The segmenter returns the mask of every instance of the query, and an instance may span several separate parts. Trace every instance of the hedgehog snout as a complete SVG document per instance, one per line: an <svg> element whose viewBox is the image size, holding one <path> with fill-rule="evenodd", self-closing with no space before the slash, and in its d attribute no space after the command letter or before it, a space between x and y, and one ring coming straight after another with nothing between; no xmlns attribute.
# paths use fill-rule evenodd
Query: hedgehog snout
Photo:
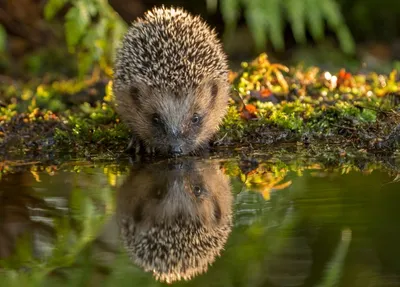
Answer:
<svg viewBox="0 0 400 287"><path fill-rule="evenodd" d="M168 153L173 156L179 156L183 154L184 152L184 144L182 140L176 138L169 140L168 147Z"/></svg>
<svg viewBox="0 0 400 287"><path fill-rule="evenodd" d="M181 145L170 145L169 149L169 153L174 156L178 156L183 154L183 150Z"/></svg>

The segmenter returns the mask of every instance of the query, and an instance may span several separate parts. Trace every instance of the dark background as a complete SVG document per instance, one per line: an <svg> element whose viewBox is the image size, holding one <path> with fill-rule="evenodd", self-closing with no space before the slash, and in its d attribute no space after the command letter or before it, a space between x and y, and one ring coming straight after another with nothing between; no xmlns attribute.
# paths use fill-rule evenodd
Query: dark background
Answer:
<svg viewBox="0 0 400 287"><path fill-rule="evenodd" d="M285 49L279 52L275 51L271 45L267 45L266 50L272 59L286 63L293 63L304 62L311 64L346 66L347 65L358 65L365 62L373 69L378 69L384 65L400 59L400 1L378 0L336 0L340 7L345 21L356 43L356 50L354 55L344 55L340 49L333 32L325 27L325 37L323 41L315 43L310 35L307 35L307 43L302 45L296 43L288 24L284 31ZM60 21L59 25L46 22L43 16L44 0L1 0L0 5L0 22L3 26L7 34L7 59L13 61L25 56L30 53L38 53L46 47L55 43L62 45L62 20L68 6L56 15ZM148 9L156 5L171 5L184 7L192 13L199 14L222 35L224 28L224 22L218 8L217 13L209 13L205 1L182 1L166 0L162 1L126 0L109 0L110 4L128 24ZM244 60L249 60L255 57L258 53L254 48L252 39L242 14L239 21L235 36L231 42L225 44L226 50L234 66Z"/></svg>

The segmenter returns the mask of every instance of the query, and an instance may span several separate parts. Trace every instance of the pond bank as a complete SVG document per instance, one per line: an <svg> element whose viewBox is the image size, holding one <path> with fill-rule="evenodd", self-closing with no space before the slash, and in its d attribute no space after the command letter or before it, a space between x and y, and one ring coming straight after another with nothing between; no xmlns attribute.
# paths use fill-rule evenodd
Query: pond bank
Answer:
<svg viewBox="0 0 400 287"><path fill-rule="evenodd" d="M352 75L343 69L336 73L323 71L315 67L308 68L296 67L289 68L279 64L270 63L266 54L262 54L252 62L242 64L242 71L230 74L232 86L232 99L227 116L212 144L214 149L242 147L246 148L269 149L277 144L290 143L321 154L334 150L339 157L344 154L355 153L362 155L391 156L398 154L400 138L400 82L396 70L387 76L374 73ZM91 157L95 155L114 157L122 153L126 147L130 136L126 127L121 123L112 106L111 75L101 75L97 73L84 80L74 79L62 79L49 77L23 82L3 77L0 86L0 159L25 158L46 158L55 153L73 154L77 157Z"/></svg>

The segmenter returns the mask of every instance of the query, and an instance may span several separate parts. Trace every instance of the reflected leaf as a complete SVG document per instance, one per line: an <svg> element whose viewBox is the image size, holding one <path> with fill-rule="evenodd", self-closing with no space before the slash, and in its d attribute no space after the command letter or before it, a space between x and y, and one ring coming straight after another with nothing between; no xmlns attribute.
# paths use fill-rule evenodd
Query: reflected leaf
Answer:
<svg viewBox="0 0 400 287"><path fill-rule="evenodd" d="M338 286L343 272L344 263L348 250L352 237L352 231L349 229L342 230L341 239L332 259L330 261L325 270L324 278L321 283L316 286L321 287L325 287Z"/></svg>
<svg viewBox="0 0 400 287"><path fill-rule="evenodd" d="M31 174L32 174L36 181L37 182L41 182L40 179L39 174L35 171L31 170Z"/></svg>

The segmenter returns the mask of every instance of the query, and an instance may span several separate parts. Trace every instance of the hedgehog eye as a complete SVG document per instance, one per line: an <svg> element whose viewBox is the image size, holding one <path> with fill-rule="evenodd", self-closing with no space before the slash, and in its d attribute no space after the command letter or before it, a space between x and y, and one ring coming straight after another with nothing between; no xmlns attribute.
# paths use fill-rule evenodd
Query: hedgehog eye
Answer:
<svg viewBox="0 0 400 287"><path fill-rule="evenodd" d="M154 125L157 125L161 123L161 119L159 115L157 114L153 114L152 117L152 121Z"/></svg>
<svg viewBox="0 0 400 287"><path fill-rule="evenodd" d="M218 93L218 85L215 83L213 83L211 89L211 93L212 97L216 97Z"/></svg>
<svg viewBox="0 0 400 287"><path fill-rule="evenodd" d="M196 113L195 113L192 118L192 123L194 124L198 124L200 121L200 116Z"/></svg>
<svg viewBox="0 0 400 287"><path fill-rule="evenodd" d="M194 186L193 188L193 192L196 197L199 197L200 196L202 192L201 187L197 186Z"/></svg>

